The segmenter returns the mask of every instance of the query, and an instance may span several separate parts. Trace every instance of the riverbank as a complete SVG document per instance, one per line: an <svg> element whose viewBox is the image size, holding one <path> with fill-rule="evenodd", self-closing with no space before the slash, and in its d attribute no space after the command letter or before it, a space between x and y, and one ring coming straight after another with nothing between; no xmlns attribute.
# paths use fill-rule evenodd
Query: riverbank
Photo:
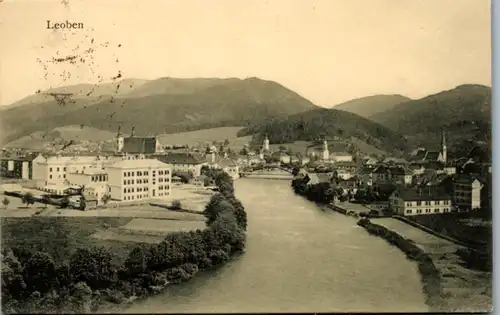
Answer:
<svg viewBox="0 0 500 315"><path fill-rule="evenodd" d="M32 312L85 313L98 311L102 308L109 309L109 304L125 304L142 297L147 297L161 292L171 283L179 283L189 280L200 271L223 265L235 254L244 250L245 244L246 216L243 205L234 197L233 183L229 175L217 170L217 181L221 194L214 195L207 204L204 216L186 213L176 213L183 216L191 215L206 219L206 228L199 226L200 220L186 222L145 218L118 218L111 220L101 217L85 218L101 225L101 229L96 232L91 223L82 233L71 233L80 230L78 224L72 227L61 223L67 221L78 221L84 218L52 217L39 217L23 218L43 225L36 227L16 226L4 246L2 276L7 279L2 288L2 307L5 313ZM144 236L162 238L163 240L135 242L131 240L114 240L110 243L129 245L118 252L111 247L102 246L103 242L110 242L108 232L122 231L130 237ZM42 230L52 232L40 244L37 232ZM169 230L171 222L178 226ZM81 246L74 246L73 241L79 242ZM27 236L23 232L32 232Z"/></svg>
<svg viewBox="0 0 500 315"><path fill-rule="evenodd" d="M479 271L466 268L464 262L457 253L462 247L424 232L405 223L392 219L373 219L376 224L366 219L361 219L358 224L366 229L370 234L379 236L400 249L407 254L408 258L417 261L422 280L423 290L427 297L427 302L432 312L487 312L492 310L492 273Z"/></svg>

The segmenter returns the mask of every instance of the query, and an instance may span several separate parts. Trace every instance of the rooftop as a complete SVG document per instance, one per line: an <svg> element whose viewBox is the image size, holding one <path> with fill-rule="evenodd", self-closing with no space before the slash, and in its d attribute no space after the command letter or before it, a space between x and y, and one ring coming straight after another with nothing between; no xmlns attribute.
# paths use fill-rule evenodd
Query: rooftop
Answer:
<svg viewBox="0 0 500 315"><path fill-rule="evenodd" d="M195 165L204 163L205 162L202 158L201 155L193 153L169 153L165 155L160 155L154 156L159 160L169 164L191 164Z"/></svg>
<svg viewBox="0 0 500 315"><path fill-rule="evenodd" d="M162 167L160 168L169 168L170 164L164 163L156 159L137 159L135 160L124 160L118 161L108 167L113 168L123 168L128 169L143 168L147 168L151 167L156 168Z"/></svg>
<svg viewBox="0 0 500 315"><path fill-rule="evenodd" d="M445 191L442 187L428 186L424 188L400 188L395 192L395 196L399 196L401 198L406 201L423 201L446 200L451 200L451 198Z"/></svg>

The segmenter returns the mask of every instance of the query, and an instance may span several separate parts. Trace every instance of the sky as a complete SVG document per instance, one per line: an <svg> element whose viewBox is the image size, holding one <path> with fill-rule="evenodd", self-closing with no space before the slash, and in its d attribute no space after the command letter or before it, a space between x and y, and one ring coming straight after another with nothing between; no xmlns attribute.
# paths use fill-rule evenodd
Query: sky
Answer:
<svg viewBox="0 0 500 315"><path fill-rule="evenodd" d="M153 79L163 77L191 78L196 77L257 77L278 82L320 106L331 106L351 99L377 94L401 94L411 98L419 98L467 83L491 85L491 31L490 0L255 0L247 1L225 0L79 0L6 0L0 6L0 104L7 105L39 90L72 84L107 82L120 73L123 78ZM69 30L47 29L47 19L52 23L69 21L83 23L83 29ZM70 55L78 55L78 62L54 62L52 58L63 58Z"/></svg>

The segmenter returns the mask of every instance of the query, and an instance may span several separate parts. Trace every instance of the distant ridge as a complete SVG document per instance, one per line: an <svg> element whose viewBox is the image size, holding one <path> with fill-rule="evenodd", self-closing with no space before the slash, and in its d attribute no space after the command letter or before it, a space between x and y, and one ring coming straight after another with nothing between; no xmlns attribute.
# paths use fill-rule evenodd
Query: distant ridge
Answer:
<svg viewBox="0 0 500 315"><path fill-rule="evenodd" d="M1 111L0 120L2 131L2 144L39 131L48 131L58 127L69 125L82 125L103 130L115 131L120 124L125 131L135 125L137 133L168 133L226 126L242 126L271 119L279 116L302 112L316 107L313 103L294 92L273 81L268 81L257 78L238 79L234 78L226 79L211 78L191 79L161 78L156 80L132 82L124 80L117 83L108 83L96 86L82 85L70 86L42 92L24 99L25 103ZM39 95L54 92L75 93L63 104L52 98L39 99ZM25 101L31 98L30 102Z"/></svg>
<svg viewBox="0 0 500 315"><path fill-rule="evenodd" d="M389 110L393 108L397 105L404 102L410 101L411 99L401 95L397 94L393 95L376 95L364 97L352 100L333 106L334 109L339 110L347 111L361 116L367 118L379 113Z"/></svg>

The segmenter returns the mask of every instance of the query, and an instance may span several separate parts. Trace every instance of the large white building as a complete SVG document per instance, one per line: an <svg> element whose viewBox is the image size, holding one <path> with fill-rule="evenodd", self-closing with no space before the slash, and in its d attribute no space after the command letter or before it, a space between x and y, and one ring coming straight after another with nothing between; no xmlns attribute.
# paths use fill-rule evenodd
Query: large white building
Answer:
<svg viewBox="0 0 500 315"><path fill-rule="evenodd" d="M134 201L151 198L166 197L171 195L172 166L154 159L137 159L135 160L125 160L119 161L107 167L109 192L111 200L120 201Z"/></svg>
<svg viewBox="0 0 500 315"><path fill-rule="evenodd" d="M398 189L392 193L389 199L389 208L395 213L402 216L427 215L452 212L452 198L439 188L435 187L428 187L426 188L414 189L404 188Z"/></svg>

